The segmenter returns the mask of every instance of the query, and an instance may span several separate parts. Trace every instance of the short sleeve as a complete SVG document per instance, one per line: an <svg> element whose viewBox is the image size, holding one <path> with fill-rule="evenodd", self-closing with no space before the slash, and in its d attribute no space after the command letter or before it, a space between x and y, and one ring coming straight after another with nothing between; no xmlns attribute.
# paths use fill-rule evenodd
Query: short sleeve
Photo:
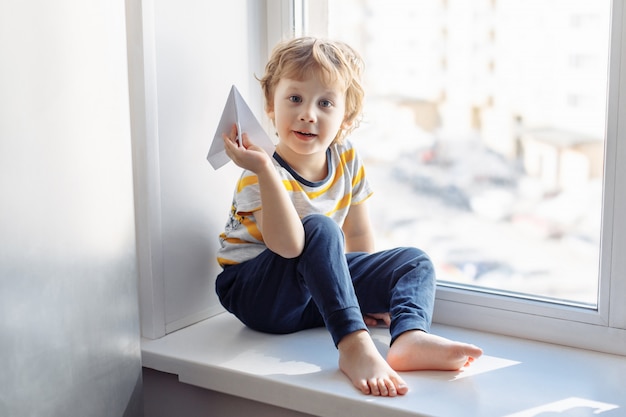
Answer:
<svg viewBox="0 0 626 417"><path fill-rule="evenodd" d="M234 206L237 214L252 213L261 209L261 198L257 175L247 170L242 173L240 180L237 184L234 199Z"/></svg>
<svg viewBox="0 0 626 417"><path fill-rule="evenodd" d="M354 150L355 154L351 168L352 194L352 204L358 204L363 202L369 198L373 194L373 190L367 177L363 161L358 153Z"/></svg>

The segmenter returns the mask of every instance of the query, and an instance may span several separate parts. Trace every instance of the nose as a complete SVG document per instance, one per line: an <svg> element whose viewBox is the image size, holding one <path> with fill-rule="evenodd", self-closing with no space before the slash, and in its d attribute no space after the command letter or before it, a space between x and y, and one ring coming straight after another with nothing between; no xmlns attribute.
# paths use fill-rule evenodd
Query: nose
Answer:
<svg viewBox="0 0 626 417"><path fill-rule="evenodd" d="M314 123L316 122L316 113L313 105L303 105L301 108L300 120L305 122Z"/></svg>

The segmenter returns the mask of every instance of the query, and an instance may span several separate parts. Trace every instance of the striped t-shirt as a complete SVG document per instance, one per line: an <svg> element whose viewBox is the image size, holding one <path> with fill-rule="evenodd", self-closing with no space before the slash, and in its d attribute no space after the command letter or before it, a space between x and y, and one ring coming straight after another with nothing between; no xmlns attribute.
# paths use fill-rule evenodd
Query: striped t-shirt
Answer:
<svg viewBox="0 0 626 417"><path fill-rule="evenodd" d="M327 151L328 174L326 178L317 182L307 181L291 168L278 154L274 154L273 161L276 169L301 219L311 214L325 214L342 226L347 215L351 205L362 203L371 196L372 191L366 178L363 163L349 141L345 140L343 144L332 144ZM220 248L218 252L218 263L222 266L238 264L254 258L266 249L262 236L257 226L253 213L261 208L261 198L257 175L245 169L236 186L230 213L224 232L220 236Z"/></svg>

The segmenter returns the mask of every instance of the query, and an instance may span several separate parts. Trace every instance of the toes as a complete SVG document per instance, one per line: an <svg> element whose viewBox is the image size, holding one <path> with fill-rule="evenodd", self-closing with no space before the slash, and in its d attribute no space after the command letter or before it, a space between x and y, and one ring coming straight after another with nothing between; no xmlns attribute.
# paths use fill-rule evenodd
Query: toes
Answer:
<svg viewBox="0 0 626 417"><path fill-rule="evenodd" d="M369 384L364 380L363 380L355 386L364 394L367 395L371 393L371 390Z"/></svg>
<svg viewBox="0 0 626 417"><path fill-rule="evenodd" d="M396 386L393 381L386 381L386 383L387 395L390 397L394 397L398 395L398 390L397 392Z"/></svg>
<svg viewBox="0 0 626 417"><path fill-rule="evenodd" d="M390 396L390 391L387 384L392 385L391 383L386 380L382 378L381 377L378 381L378 385L379 391L381 396Z"/></svg>
<svg viewBox="0 0 626 417"><path fill-rule="evenodd" d="M377 396L381 395L381 394L378 383L378 379L373 379L375 378L368 380L368 384L370 388L370 391L371 395Z"/></svg>
<svg viewBox="0 0 626 417"><path fill-rule="evenodd" d="M403 395L408 392L408 388L402 379L393 378L383 378L371 379L368 384L369 386L369 394L376 396L394 397L398 395Z"/></svg>
<svg viewBox="0 0 626 417"><path fill-rule="evenodd" d="M392 378L373 378L369 380L363 380L354 385L364 394L367 395L393 397L406 394L408 391L408 387L404 381L400 378L390 377Z"/></svg>
<svg viewBox="0 0 626 417"><path fill-rule="evenodd" d="M403 395L407 393L409 389L407 385L402 379L398 378L398 379L393 380L394 388L396 391L398 395Z"/></svg>

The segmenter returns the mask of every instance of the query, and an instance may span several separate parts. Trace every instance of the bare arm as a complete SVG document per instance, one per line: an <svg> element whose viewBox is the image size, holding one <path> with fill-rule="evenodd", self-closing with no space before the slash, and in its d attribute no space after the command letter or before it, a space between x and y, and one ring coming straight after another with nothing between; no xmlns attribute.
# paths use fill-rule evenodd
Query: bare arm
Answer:
<svg viewBox="0 0 626 417"><path fill-rule="evenodd" d="M269 155L261 148L253 144L245 133L242 136L242 145L236 143L236 128L232 129L230 135L224 137L224 142L226 153L238 166L251 171L258 176L262 209L254 213L257 224L267 247L277 254L285 258L292 258L300 255L304 246L304 229L301 221L273 165Z"/></svg>
<svg viewBox="0 0 626 417"><path fill-rule="evenodd" d="M346 243L346 252L363 252L372 253L375 249L375 241L368 210L367 201L353 206L352 205L343 227ZM363 314L364 322L369 326L376 326L381 321L385 326L390 327L391 319L389 312L367 312Z"/></svg>
<svg viewBox="0 0 626 417"><path fill-rule="evenodd" d="M368 210L367 203L363 202L352 206L344 223L343 229L346 241L346 252L363 252L372 253L375 249L375 241ZM369 326L376 326L381 320L388 328L391 320L389 312L363 312L364 323Z"/></svg>
<svg viewBox="0 0 626 417"><path fill-rule="evenodd" d="M367 202L363 202L359 204L352 205L344 222L343 229L346 241L346 252L366 252L370 253L374 251L375 247L374 235L368 211Z"/></svg>
<svg viewBox="0 0 626 417"><path fill-rule="evenodd" d="M272 165L270 173L257 173L261 192L262 209L255 212L254 215L258 226L263 235L264 242L268 248L277 254L285 258L293 258L300 255L304 247L304 230L303 225L277 174Z"/></svg>

